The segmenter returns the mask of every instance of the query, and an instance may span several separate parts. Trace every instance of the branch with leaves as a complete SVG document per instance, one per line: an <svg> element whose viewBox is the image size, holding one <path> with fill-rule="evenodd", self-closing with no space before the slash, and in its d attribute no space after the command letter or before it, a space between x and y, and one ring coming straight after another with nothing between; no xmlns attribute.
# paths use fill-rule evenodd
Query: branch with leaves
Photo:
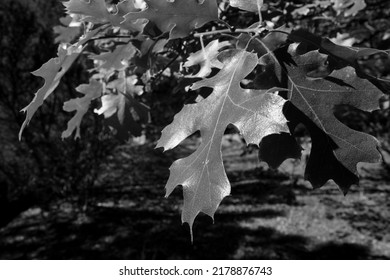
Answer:
<svg viewBox="0 0 390 280"><path fill-rule="evenodd" d="M111 5L102 0L71 0L64 3L68 15L55 30L58 35L55 42L60 42L58 56L45 63L34 75L44 78L45 84L36 93L31 103L24 109L26 116L20 135L44 101L52 94L63 76L80 55L86 55L93 63L89 84L80 85L77 89L83 96L66 102L63 110L75 113L61 137L81 137L80 124L94 99L101 100L101 108L95 108L94 112L105 117L107 125L122 139L142 135L145 124L150 120L148 106L140 101L143 94L152 90L149 85L158 77L165 76L187 79L197 79L188 90L200 92L204 87L213 90L206 98L199 95L194 104L185 105L163 132L156 146L165 150L173 149L193 133L199 131L203 141L194 153L173 163L166 187L167 196L179 185L183 186L184 202L182 221L192 226L197 215L202 212L212 217L223 199L230 193L230 185L223 166L221 150L222 137L228 125L234 125L241 133L247 144L260 145L259 158L275 168L288 158L299 158L302 149L295 139L294 130L300 123L306 127L312 139L312 147L305 173L306 179L317 189L332 179L346 193L350 186L359 182L357 167L358 162L379 162L378 140L370 135L350 129L335 117L334 110L338 105L349 105L367 112L379 109L379 102L390 82L370 75L360 69L359 60L370 55L388 53L374 49L343 46L299 28L276 27L274 22L262 19L267 7L262 0L126 0ZM257 21L248 26L236 28L219 18L227 9L238 9L243 12L258 14ZM333 8L349 17L364 8L364 1L350 1L326 0L320 3L322 8ZM308 5L297 8L296 13L304 14L315 6Z"/></svg>

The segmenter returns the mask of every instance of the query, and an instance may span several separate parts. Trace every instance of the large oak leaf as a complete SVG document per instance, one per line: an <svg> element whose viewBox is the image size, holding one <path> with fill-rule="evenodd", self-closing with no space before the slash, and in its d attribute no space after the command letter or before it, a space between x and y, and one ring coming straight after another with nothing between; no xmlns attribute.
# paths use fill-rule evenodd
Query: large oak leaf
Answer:
<svg viewBox="0 0 390 280"><path fill-rule="evenodd" d="M266 91L243 89L239 83L257 66L257 55L243 50L226 50L219 55L224 67L214 76L197 82L191 86L193 90L205 87L210 87L214 89L211 95L195 104L186 105L175 117L173 122L162 131L162 135L156 147L162 147L166 150L174 148L183 140L195 132L200 131L202 142L198 149L188 157L175 161L170 168L171 173L166 186L167 196L172 192L177 185L182 185L184 194L184 206L182 214L182 221L188 223L191 228L194 220L200 211L212 217L223 198L230 193L230 185L223 166L221 150L221 141L227 126L231 124L237 127L248 144L258 144L266 135L288 131L285 118L282 113L284 101L280 96Z"/></svg>

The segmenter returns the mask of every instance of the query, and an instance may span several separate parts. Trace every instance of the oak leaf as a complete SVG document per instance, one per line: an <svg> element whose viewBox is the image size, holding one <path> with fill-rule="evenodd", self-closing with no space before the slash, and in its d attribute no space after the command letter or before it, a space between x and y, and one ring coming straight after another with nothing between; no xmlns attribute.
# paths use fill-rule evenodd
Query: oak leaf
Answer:
<svg viewBox="0 0 390 280"><path fill-rule="evenodd" d="M83 44L99 32L101 27L90 31L80 38L79 42L78 42L73 45L59 44L57 57L51 59L44 64L37 70L32 73L33 75L44 78L45 82L43 86L36 92L34 97L30 104L21 110L21 111L26 113L26 118L21 127L19 134L19 140L21 138L23 131L30 121L35 113L45 100L57 87L61 79L78 57L83 49Z"/></svg>
<svg viewBox="0 0 390 280"><path fill-rule="evenodd" d="M50 59L49 61L44 64L37 70L31 73L34 75L45 79L45 84L36 92L34 97L28 106L27 106L21 110L26 113L26 118L21 127L19 134L19 140L21 138L23 131L28 124L39 107L43 105L44 101L57 87L61 79L79 55L81 50L78 50L69 54L66 49L65 50L61 44L58 49L58 57Z"/></svg>
<svg viewBox="0 0 390 280"><path fill-rule="evenodd" d="M343 13L346 16L354 16L360 11L366 7L365 1L363 0L330 0L333 4L333 9L339 14Z"/></svg>
<svg viewBox="0 0 390 280"><path fill-rule="evenodd" d="M329 73L334 70L343 68L347 66L352 66L359 73L357 74L362 74L359 64L359 60L367 56L378 54L382 54L387 55L386 51L369 48L360 48L340 45L336 44L329 39L314 34L304 29L298 29L291 32L287 38L294 42L300 43L297 49L297 53L302 54L306 53L312 50L319 50L319 52L328 55Z"/></svg>
<svg viewBox="0 0 390 280"><path fill-rule="evenodd" d="M225 41L220 43L218 40L213 40L203 49L191 54L187 59L183 66L187 68L192 66L199 65L201 69L195 75L191 75L188 77L194 78L196 77L201 78L206 77L210 74L212 70L211 68L216 68L221 69L224 65L217 59L218 53L219 55L219 50L229 45L229 43Z"/></svg>
<svg viewBox="0 0 390 280"><path fill-rule="evenodd" d="M140 95L142 91L142 86L135 85L137 81L136 76L124 77L122 74L118 79L111 82L106 87L116 91L105 95L101 97L102 105L100 109L95 109L95 113L104 115L106 125L116 130L116 137L121 140L128 140L130 136L141 136L142 130L142 124L146 123L150 120L149 107L138 101L134 97L134 95Z"/></svg>
<svg viewBox="0 0 390 280"><path fill-rule="evenodd" d="M297 54L297 44L292 44L289 49L293 61L284 65L288 81L288 92L286 97L291 102L285 106L285 115L292 124L303 123L309 131L312 138L312 149L306 169L306 178L316 187L320 187L332 178L345 193L352 184L358 184L357 163L362 162L376 163L381 159L378 149L378 142L373 136L351 129L338 120L333 113L338 105L348 105L364 111L370 112L379 108L379 99L384 95L379 89L367 80L358 77L354 68L348 66L339 70L335 70L325 78L312 78L310 74L320 68L326 67L327 56L315 51L311 51L303 55Z"/></svg>
<svg viewBox="0 0 390 280"><path fill-rule="evenodd" d="M105 23L110 23L111 25L123 28L132 32L138 31L142 31L145 26L146 22L142 20L132 22L132 21L124 22L124 16L131 12L136 12L140 10L135 0L125 0L118 3L115 7L115 11L109 11L105 0L71 0L62 3L66 8L67 14L74 14L81 15L83 21L102 24Z"/></svg>
<svg viewBox="0 0 390 280"><path fill-rule="evenodd" d="M57 35L55 39L55 43L70 43L80 35L81 30L80 26L82 25L80 23L76 24L73 24L72 17L68 16L60 18L61 25L55 26L53 29L54 33L57 34Z"/></svg>
<svg viewBox="0 0 390 280"><path fill-rule="evenodd" d="M125 69L129 65L128 61L135 56L137 50L130 42L123 44L117 44L112 52L104 52L98 55L91 55L90 58L96 60L100 61L100 65L96 68L101 69L108 71L115 70L121 71Z"/></svg>
<svg viewBox="0 0 390 280"><path fill-rule="evenodd" d="M194 104L186 105L175 117L172 123L163 130L156 147L162 147L166 150L172 149L183 140L195 132L199 130L203 141L196 151L188 157L175 161L170 168L171 173L166 186L166 196L170 194L178 184L183 186L184 204L181 221L189 223L191 230L195 218L201 211L212 217L223 198L230 193L230 185L223 166L221 150L221 142L226 128L229 124L233 124L240 131L247 143L257 145L265 136L275 133L279 133L288 131L282 111L284 100L279 96L266 91L243 89L239 84L257 65L257 56L244 50L226 50L221 53L219 57L224 66L215 76L195 82L190 89L194 90L204 87L209 87L214 89L210 96Z"/></svg>
<svg viewBox="0 0 390 280"><path fill-rule="evenodd" d="M64 103L63 109L68 112L76 111L76 114L72 118L72 119L68 121L67 128L62 134L62 138L68 138L76 129L75 138L80 138L80 126L82 119L87 112L89 108L91 101L101 96L103 88L101 83L95 80L91 80L89 84L83 84L77 87L76 90L84 95L83 97L79 98L72 99Z"/></svg>

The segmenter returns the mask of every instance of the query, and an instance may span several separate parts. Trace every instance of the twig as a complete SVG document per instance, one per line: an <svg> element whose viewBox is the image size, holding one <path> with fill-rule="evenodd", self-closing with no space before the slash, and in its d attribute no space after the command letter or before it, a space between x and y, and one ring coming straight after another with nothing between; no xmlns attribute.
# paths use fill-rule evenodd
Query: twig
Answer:
<svg viewBox="0 0 390 280"><path fill-rule="evenodd" d="M218 34L223 33L260 33L262 30L259 28L241 29L235 29L234 27L230 27L232 28L211 31L200 33L196 33L195 32L194 37L201 37L205 36Z"/></svg>

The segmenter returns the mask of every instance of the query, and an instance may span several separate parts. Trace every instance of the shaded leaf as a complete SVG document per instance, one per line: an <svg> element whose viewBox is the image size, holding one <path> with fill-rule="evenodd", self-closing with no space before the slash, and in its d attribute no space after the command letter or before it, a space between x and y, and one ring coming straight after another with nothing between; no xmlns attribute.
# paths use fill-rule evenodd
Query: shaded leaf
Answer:
<svg viewBox="0 0 390 280"><path fill-rule="evenodd" d="M176 115L173 122L162 131L162 135L156 147L162 147L166 150L174 148L183 140L195 132L199 130L203 141L196 151L188 157L175 161L170 168L171 173L166 186L167 196L171 193L177 185L182 185L184 194L184 205L182 215L182 221L188 223L191 228L194 220L200 211L212 217L223 198L230 193L230 185L223 166L221 150L221 141L226 128L230 123L237 127L248 144L258 144L266 135L287 131L286 121L282 113L283 99L277 95L264 91L246 90L240 87L240 83L255 67L257 63L257 55L241 50L228 50L222 52L219 58L224 63L224 67L213 77L196 82L192 85L193 90L205 87L210 87L214 89L211 95L204 99L200 99L198 103L187 105Z"/></svg>
<svg viewBox="0 0 390 280"><path fill-rule="evenodd" d="M259 59L259 66L262 66L262 71L258 72L253 82L257 89L269 89L273 87L281 87L281 83L282 69L275 56L274 52L278 50L287 43L288 35L291 29L284 26L282 26L270 33L263 38L259 36L255 37L250 36L247 34L242 34L238 37L237 46L239 48L246 48L250 51L254 51L257 55Z"/></svg>
<svg viewBox="0 0 390 280"><path fill-rule="evenodd" d="M137 101L133 96L134 94L138 94L142 91L142 87L134 85L137 81L134 76L126 78L121 76L118 80L111 82L108 86L108 88L115 88L118 92L105 95L101 98L102 102L102 105L100 109L95 109L95 113L104 115L106 124L107 125L116 130L116 137L121 140L128 140L130 136L141 136L142 130L142 124L146 123L150 120L149 107Z"/></svg>
<svg viewBox="0 0 390 280"><path fill-rule="evenodd" d="M137 49L133 46L131 42L124 44L117 44L112 52L105 52L98 55L93 55L89 57L92 59L101 61L101 63L98 67L98 69L103 69L108 71L112 70L116 70L120 71L128 67L128 61L133 58L137 51Z"/></svg>
<svg viewBox="0 0 390 280"><path fill-rule="evenodd" d="M72 99L64 103L63 110L69 112L76 111L76 113L68 123L67 128L62 134L62 138L67 138L72 134L74 130L76 130L75 139L80 137L80 126L82 119L87 112L89 108L91 101L101 96L103 88L101 83L95 80L91 80L89 84L83 84L77 87L76 90L84 95L83 97L79 98Z"/></svg>
<svg viewBox="0 0 390 280"><path fill-rule="evenodd" d="M358 60L366 56L377 54L388 54L385 52L380 50L368 48L356 48L347 46L343 46L333 43L330 39L321 37L303 29L297 29L299 30L292 31L288 37L292 42L300 43L297 50L298 54L303 54L313 50L319 50L319 52L327 55L329 63L329 70L339 69L343 68L347 66L351 66L355 68L360 74L360 67L358 63Z"/></svg>
<svg viewBox="0 0 390 280"><path fill-rule="evenodd" d="M160 62L158 58L157 54L163 51L168 41L167 39L153 40L149 38L145 38L145 40L141 41L135 41L134 44L139 51L137 55L132 59L132 63L137 66L137 72L143 73L148 70L152 70L154 68L158 68Z"/></svg>
<svg viewBox="0 0 390 280"><path fill-rule="evenodd" d="M301 152L302 148L300 146L296 141L294 137L287 133L283 133L279 134L274 134L264 137L260 143L259 148L259 159L268 163L270 167L275 168L279 167L285 160L289 158L298 159L301 157Z"/></svg>
<svg viewBox="0 0 390 280"><path fill-rule="evenodd" d="M325 65L327 57L317 51L312 51L302 55L297 54L297 44L290 46L289 52L292 56L294 63L285 64L289 90L287 97L293 106L286 107L286 117L296 123L301 122L306 125L311 135L313 148L306 170L306 177L310 180L314 187L319 187L331 178L345 191L353 184L357 182L357 163L362 162L377 162L381 159L378 150L378 141L370 135L350 129L335 117L334 110L337 105L349 105L364 111L370 111L379 109L379 100L384 94L367 80L359 78L352 67L347 67L333 72L327 77L323 79L313 79L307 75L314 69ZM340 173L344 174L343 167L355 176L346 181ZM306 117L304 118L292 107L294 106ZM339 162L340 168L336 168L335 160ZM331 155L324 155L325 151Z"/></svg>

